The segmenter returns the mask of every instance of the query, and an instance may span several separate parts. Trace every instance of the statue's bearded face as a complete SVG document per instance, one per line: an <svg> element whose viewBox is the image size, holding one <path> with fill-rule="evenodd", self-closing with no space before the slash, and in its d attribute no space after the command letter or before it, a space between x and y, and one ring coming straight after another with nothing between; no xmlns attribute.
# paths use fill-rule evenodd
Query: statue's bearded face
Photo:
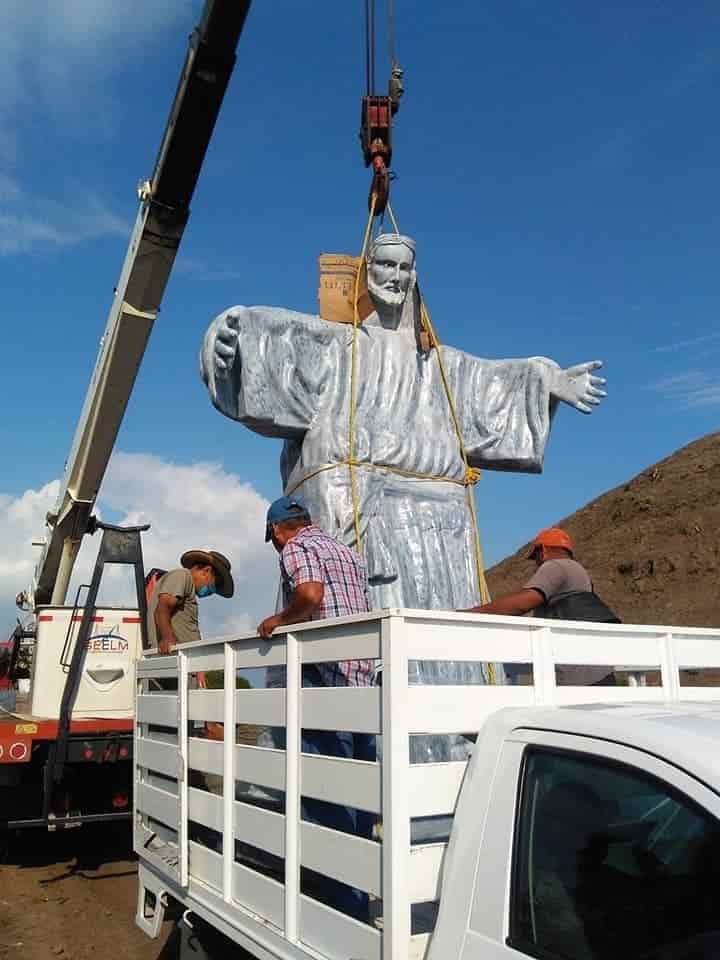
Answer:
<svg viewBox="0 0 720 960"><path fill-rule="evenodd" d="M384 244L376 249L368 264L368 290L373 300L388 306L397 307L403 304L414 278L414 253L403 243Z"/></svg>

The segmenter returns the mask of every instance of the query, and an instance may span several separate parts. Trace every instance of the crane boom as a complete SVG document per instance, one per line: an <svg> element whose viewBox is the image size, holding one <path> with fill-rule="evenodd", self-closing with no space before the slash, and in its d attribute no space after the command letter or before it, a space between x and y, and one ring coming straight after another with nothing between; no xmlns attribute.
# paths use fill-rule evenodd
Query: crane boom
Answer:
<svg viewBox="0 0 720 960"><path fill-rule="evenodd" d="M67 463L55 511L48 515L45 541L31 588L33 604L64 603L74 563L84 535L95 527L92 512L189 216L189 205L234 65L236 48L252 0L206 0L202 19L193 33L151 179L139 189L140 206Z"/></svg>

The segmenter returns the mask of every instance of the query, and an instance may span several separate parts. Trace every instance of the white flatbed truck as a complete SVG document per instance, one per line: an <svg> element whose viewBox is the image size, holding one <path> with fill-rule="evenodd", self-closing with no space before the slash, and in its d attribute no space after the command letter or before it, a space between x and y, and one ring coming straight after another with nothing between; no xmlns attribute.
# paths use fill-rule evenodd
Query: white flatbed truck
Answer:
<svg viewBox="0 0 720 960"><path fill-rule="evenodd" d="M509 957L687 960L720 956L720 911L716 906L720 864L720 630L597 624L420 611L394 610L286 628L267 642L252 636L186 645L170 656L146 656L138 662L135 743L134 845L139 858L138 925L157 936L167 902L175 900L183 910L183 958L250 957L313 960L467 960ZM514 666L514 682L489 685L414 685L415 661L481 662ZM353 731L376 734L383 744L376 763L300 752L301 729ZM366 688L303 687L303 665L354 658L382 660L382 685ZM377 821L373 839L350 835L301 819L302 796L371 812ZM410 763L410 739L415 734L477 734L470 761ZM369 922L359 921L324 904L304 881L309 870L369 893ZM560 679L574 666L608 667L607 682L586 686ZM261 745L248 732L268 727L285 728L286 750ZM216 689L195 689L194 674L218 670ZM285 666L285 687L264 686L265 670ZM206 723L222 724L219 740L202 736ZM221 783L214 793L202 784L208 774ZM258 801L261 796L281 796L280 805Z"/></svg>

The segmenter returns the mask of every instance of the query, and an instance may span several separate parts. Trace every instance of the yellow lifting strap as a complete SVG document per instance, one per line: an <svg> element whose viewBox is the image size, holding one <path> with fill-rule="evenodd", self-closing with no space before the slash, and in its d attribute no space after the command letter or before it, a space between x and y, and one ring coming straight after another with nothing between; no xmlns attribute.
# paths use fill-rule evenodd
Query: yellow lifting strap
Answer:
<svg viewBox="0 0 720 960"><path fill-rule="evenodd" d="M435 348L443 386L450 410L464 468L464 480L460 481L467 491L468 505L472 520L475 561L478 586L481 602L486 603L490 599L484 573L484 566L473 486L480 479L480 471L469 465L455 402L447 376L438 338L418 286L421 325L429 335L431 347ZM366 257L375 211L377 197L374 193L371 198L369 214L364 234L358 269L355 280L353 303L353 329L351 349L351 376L350 389L348 459L344 462L349 468L356 547L362 552L362 541L360 521L360 510L355 469L359 465L356 456L357 355L357 341L360 322L358 307L361 271L360 266ZM419 473L383 466L383 470L422 480L449 481L448 477L432 477ZM395 233L401 233L389 202L387 208ZM493 664L488 664L491 684L495 682ZM333 465L329 465L320 469L330 469Z"/></svg>

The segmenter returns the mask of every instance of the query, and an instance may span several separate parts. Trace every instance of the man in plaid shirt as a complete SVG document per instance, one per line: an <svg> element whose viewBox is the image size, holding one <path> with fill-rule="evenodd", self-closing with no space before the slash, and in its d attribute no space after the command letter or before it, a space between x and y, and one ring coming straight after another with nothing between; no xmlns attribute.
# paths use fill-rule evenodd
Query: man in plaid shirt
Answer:
<svg viewBox="0 0 720 960"><path fill-rule="evenodd" d="M312 524L309 513L303 501L298 498L283 497L273 503L267 513L266 542L271 541L280 554L280 563L284 608L281 612L265 619L258 627L259 635L268 638L277 626L310 620L328 619L369 611L367 567L362 557ZM368 686L373 684L374 668L371 660L351 660L335 663L314 665L325 686Z"/></svg>
<svg viewBox="0 0 720 960"><path fill-rule="evenodd" d="M300 498L285 496L271 504L267 514L266 541L271 541L279 553L284 607L280 612L263 620L257 629L261 637L269 638L278 626L367 612L369 608L367 567L361 556L326 534L312 523L308 509ZM302 752L370 761L375 761L375 738L370 734L302 729ZM304 664L302 670L302 686L370 686L374 682L373 660L347 660L334 663ZM365 812L303 796L301 803L303 819L345 832L369 838L374 817ZM308 877L308 892L314 889L326 904L361 919L367 919L368 905L367 894L325 876L317 875L314 880ZM285 748L284 729L273 732L274 745L281 750ZM268 668L268 686L286 682L270 674L276 668Z"/></svg>

